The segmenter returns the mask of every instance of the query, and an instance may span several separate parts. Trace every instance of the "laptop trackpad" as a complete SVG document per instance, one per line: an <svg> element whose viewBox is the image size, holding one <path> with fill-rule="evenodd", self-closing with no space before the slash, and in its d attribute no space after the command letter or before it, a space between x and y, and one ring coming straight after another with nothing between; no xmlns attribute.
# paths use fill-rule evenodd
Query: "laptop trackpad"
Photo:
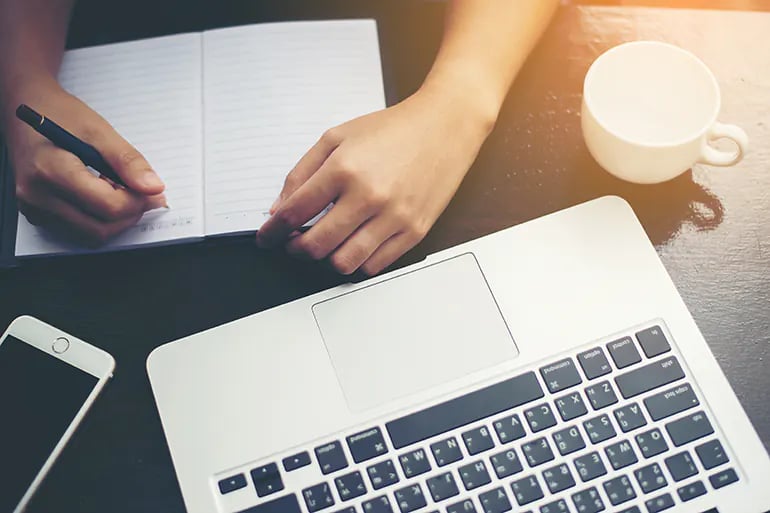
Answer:
<svg viewBox="0 0 770 513"><path fill-rule="evenodd" d="M401 276L324 301L313 306L313 312L350 409L356 413L494 365L517 356L518 351L475 257L471 254L464 254Z"/></svg>

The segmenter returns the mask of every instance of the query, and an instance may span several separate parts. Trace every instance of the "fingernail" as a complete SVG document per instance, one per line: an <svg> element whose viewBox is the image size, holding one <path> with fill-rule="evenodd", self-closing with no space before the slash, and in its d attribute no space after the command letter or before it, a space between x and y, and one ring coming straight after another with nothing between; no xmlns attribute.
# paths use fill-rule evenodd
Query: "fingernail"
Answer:
<svg viewBox="0 0 770 513"><path fill-rule="evenodd" d="M168 205L165 195L160 195L158 196L154 196L150 198L147 203L147 210L153 210L162 208L167 209L171 208Z"/></svg>
<svg viewBox="0 0 770 513"><path fill-rule="evenodd" d="M155 187L164 186L164 185L160 178L151 170L147 170L141 177L140 180L143 185L147 187Z"/></svg>

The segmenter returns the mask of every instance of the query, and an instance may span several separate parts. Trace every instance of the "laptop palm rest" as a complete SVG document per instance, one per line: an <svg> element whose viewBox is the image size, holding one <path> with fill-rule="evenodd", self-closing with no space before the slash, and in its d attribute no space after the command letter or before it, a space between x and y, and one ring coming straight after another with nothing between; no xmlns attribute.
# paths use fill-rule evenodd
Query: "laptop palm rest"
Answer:
<svg viewBox="0 0 770 513"><path fill-rule="evenodd" d="M356 413L492 366L516 357L518 350L474 254L466 253L391 279L314 304L312 310L349 408Z"/></svg>

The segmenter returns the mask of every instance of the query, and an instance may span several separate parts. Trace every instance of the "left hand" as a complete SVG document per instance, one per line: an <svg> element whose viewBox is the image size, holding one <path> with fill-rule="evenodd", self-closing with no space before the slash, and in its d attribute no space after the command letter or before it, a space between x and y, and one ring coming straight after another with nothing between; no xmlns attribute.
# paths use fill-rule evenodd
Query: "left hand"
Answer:
<svg viewBox="0 0 770 513"><path fill-rule="evenodd" d="M462 92L421 90L395 106L357 118L329 130L300 160L288 175L279 197L271 210L272 215L257 233L257 243L264 248L286 243L288 253L319 259L327 258L340 273L349 274L360 268L369 276L380 272L421 240L447 205L476 156L493 123L465 107ZM305 233L297 234L296 230L333 202L333 208Z"/></svg>

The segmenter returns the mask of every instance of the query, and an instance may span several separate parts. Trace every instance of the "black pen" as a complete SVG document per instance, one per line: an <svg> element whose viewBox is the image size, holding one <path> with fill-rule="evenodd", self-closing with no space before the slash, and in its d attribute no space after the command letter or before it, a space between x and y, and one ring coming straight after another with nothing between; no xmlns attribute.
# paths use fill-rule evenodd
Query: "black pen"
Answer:
<svg viewBox="0 0 770 513"><path fill-rule="evenodd" d="M105 160L95 147L81 140L48 118L39 114L25 104L20 104L16 111L16 116L58 147L76 155L83 163L120 186L127 187L125 183Z"/></svg>

